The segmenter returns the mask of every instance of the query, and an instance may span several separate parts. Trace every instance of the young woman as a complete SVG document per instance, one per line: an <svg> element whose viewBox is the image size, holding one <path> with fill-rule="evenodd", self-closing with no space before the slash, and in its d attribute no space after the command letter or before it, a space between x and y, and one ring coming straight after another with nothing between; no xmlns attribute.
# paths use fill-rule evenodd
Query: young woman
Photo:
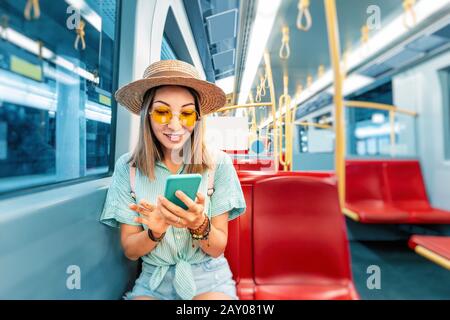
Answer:
<svg viewBox="0 0 450 320"><path fill-rule="evenodd" d="M125 299L237 299L235 284L227 261L223 254L227 243L227 223L244 212L246 205L237 175L229 156L223 152L208 153L203 142L203 130L202 117L222 107L225 103L225 93L215 85L200 79L194 67L181 61L171 60L157 62L149 66L144 74L144 78L122 87L116 94L117 101L132 112L140 116L140 131L138 143L133 153L122 155L117 161L101 218L102 222L115 227L120 227L122 247L126 256L133 261L142 258L142 271L132 290L125 295ZM180 191L175 195L187 205L187 211L163 197L166 179L172 174L198 173L203 176L195 202Z"/></svg>

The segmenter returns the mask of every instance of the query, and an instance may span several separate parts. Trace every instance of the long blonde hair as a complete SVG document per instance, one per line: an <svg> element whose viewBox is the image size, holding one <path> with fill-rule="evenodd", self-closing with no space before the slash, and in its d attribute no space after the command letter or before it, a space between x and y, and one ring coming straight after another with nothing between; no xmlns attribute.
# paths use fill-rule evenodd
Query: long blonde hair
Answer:
<svg viewBox="0 0 450 320"><path fill-rule="evenodd" d="M140 126L138 142L128 162L130 164L138 169L151 180L155 179L154 169L157 161L164 161L164 155L161 144L155 135L152 128L149 113L153 103L156 92L160 87L156 87L147 91L144 96L143 103L140 114ZM183 163L185 164L184 173L202 173L212 167L212 162L204 141L204 133L203 118L201 118L196 123L193 131L181 150ZM185 87L194 97L196 111L200 114L199 99L197 92L191 88Z"/></svg>

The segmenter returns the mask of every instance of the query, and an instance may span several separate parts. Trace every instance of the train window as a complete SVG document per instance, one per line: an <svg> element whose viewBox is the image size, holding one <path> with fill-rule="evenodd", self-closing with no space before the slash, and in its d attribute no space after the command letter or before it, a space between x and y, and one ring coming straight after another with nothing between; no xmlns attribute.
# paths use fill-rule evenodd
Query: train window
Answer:
<svg viewBox="0 0 450 320"><path fill-rule="evenodd" d="M380 109L362 108L347 108L347 142L347 151L350 156L365 157L417 157L416 142L416 119L407 114L403 114L399 112L394 115L394 121L391 121L389 111ZM362 93L356 93L346 98L346 100L364 101L390 105L393 105L393 93L392 82L385 78L384 83L365 91Z"/></svg>
<svg viewBox="0 0 450 320"><path fill-rule="evenodd" d="M0 3L1 31L0 52L0 193L82 178L108 172L111 153L111 143L112 93L115 89L114 68L115 51L118 46L116 39L116 28L118 0L98 1L91 0L41 1L38 7L37 2L5 0Z"/></svg>
<svg viewBox="0 0 450 320"><path fill-rule="evenodd" d="M163 38L161 50L161 60L169 60L178 59L171 44L170 44L167 36L165 35L164 34Z"/></svg>
<svg viewBox="0 0 450 320"><path fill-rule="evenodd" d="M380 156L389 155L390 132L389 117L388 111L360 109L355 109L353 110L351 125L353 129L350 133L351 138L350 141L351 154L359 156Z"/></svg>
<svg viewBox="0 0 450 320"><path fill-rule="evenodd" d="M389 112L382 110L351 108L347 108L348 138L348 144L347 146L349 155L354 156L390 156L390 129ZM362 93L357 93L346 98L346 100L368 101L372 102L383 103L392 105L393 101L392 92L392 84L390 81L370 90Z"/></svg>
<svg viewBox="0 0 450 320"><path fill-rule="evenodd" d="M442 71L441 70L440 74L443 96L443 121L444 135L443 139L444 143L444 152L445 160L450 160L450 68L447 69Z"/></svg>
<svg viewBox="0 0 450 320"><path fill-rule="evenodd" d="M332 128L333 126L333 116L331 112L329 112L327 113L314 118L313 121L314 123L325 127L317 127L317 129L326 130L326 127L328 127Z"/></svg>
<svg viewBox="0 0 450 320"><path fill-rule="evenodd" d="M301 118L301 124L295 127L298 141L298 152L301 153L334 153L335 137L333 126L333 116L331 111L317 115L310 115L306 118Z"/></svg>
<svg viewBox="0 0 450 320"><path fill-rule="evenodd" d="M303 126L299 126L297 131L299 135L299 152L302 153L307 153L308 151L308 127Z"/></svg>

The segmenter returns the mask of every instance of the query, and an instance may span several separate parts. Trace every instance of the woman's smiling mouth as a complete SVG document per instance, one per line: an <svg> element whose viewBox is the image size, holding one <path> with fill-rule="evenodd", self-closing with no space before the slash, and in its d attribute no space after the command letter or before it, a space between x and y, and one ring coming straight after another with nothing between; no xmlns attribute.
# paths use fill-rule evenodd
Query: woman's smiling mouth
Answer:
<svg viewBox="0 0 450 320"><path fill-rule="evenodd" d="M185 133L169 133L171 134L162 133L172 142L179 142L181 141L184 134Z"/></svg>

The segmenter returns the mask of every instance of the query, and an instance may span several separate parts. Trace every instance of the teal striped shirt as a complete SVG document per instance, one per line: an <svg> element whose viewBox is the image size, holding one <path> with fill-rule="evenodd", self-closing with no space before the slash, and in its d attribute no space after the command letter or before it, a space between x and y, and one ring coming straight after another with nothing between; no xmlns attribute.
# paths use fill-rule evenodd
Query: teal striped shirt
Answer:
<svg viewBox="0 0 450 320"><path fill-rule="evenodd" d="M175 265L175 277L173 285L182 299L191 300L196 294L196 289L191 264L202 263L212 258L199 247L198 241L193 241L188 230L170 226L161 242L148 254L142 257L143 262L157 267L150 280L150 289L155 290L163 280L166 273L171 265ZM206 195L205 210L210 218L229 212L229 221L244 213L246 206L241 186L229 155L221 151L215 154L216 170L214 180L215 191L211 197L207 196L208 181L207 172L203 173L199 191ZM125 153L117 161L100 220L107 225L114 227L119 227L121 223L137 226L143 226L133 221L139 215L127 206L134 201L130 194L129 167L127 163L131 153ZM172 174L162 162L157 162L155 166L155 180L151 180L136 170L135 186L136 202L144 199L153 204L157 204L157 197L164 194L166 179ZM181 174L184 169L184 165L178 170L177 174Z"/></svg>

